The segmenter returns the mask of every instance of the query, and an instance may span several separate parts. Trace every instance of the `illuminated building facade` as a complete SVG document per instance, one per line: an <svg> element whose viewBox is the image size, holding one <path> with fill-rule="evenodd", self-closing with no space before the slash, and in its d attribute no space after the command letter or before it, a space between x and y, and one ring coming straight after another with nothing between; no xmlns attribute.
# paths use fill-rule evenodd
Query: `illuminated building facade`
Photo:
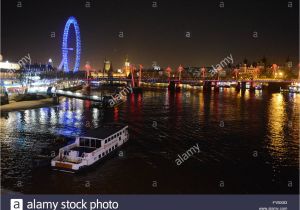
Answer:
<svg viewBox="0 0 300 210"><path fill-rule="evenodd" d="M126 58L125 63L123 68L126 75L128 77L130 73L130 63L128 59L129 58Z"/></svg>

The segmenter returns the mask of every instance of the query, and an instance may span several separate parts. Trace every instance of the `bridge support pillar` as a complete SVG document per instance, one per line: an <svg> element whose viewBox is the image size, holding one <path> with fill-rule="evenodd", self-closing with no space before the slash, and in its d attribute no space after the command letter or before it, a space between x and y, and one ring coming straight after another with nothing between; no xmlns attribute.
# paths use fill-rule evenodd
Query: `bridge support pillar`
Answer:
<svg viewBox="0 0 300 210"><path fill-rule="evenodd" d="M52 99L53 104L58 105L59 103L59 96L53 96Z"/></svg>
<svg viewBox="0 0 300 210"><path fill-rule="evenodd" d="M210 81L204 81L203 88L203 90L211 90L212 82Z"/></svg>
<svg viewBox="0 0 300 210"><path fill-rule="evenodd" d="M250 91L255 91L255 86L253 81L251 81L250 84Z"/></svg>
<svg viewBox="0 0 300 210"><path fill-rule="evenodd" d="M240 91L241 86L240 82L238 82L236 88L235 87L236 91Z"/></svg>
<svg viewBox="0 0 300 210"><path fill-rule="evenodd" d="M246 82L241 82L241 88L242 90L246 90Z"/></svg>
<svg viewBox="0 0 300 210"><path fill-rule="evenodd" d="M168 88L170 91L175 91L176 89L176 83L174 81L170 81Z"/></svg>

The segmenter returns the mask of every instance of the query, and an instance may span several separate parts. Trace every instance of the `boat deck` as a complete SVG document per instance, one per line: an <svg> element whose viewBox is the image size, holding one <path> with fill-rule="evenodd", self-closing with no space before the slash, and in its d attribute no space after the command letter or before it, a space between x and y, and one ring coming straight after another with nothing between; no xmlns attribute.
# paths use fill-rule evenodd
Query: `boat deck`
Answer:
<svg viewBox="0 0 300 210"><path fill-rule="evenodd" d="M81 154L84 153L90 153L94 151L95 149L96 151L96 148L84 147L75 147L70 150L78 151L79 152L79 156L83 155Z"/></svg>

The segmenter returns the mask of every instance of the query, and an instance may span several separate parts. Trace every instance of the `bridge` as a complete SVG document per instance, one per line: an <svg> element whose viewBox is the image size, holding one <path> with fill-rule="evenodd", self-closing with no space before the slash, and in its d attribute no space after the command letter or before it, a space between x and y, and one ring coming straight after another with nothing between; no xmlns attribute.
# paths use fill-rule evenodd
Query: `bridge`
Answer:
<svg viewBox="0 0 300 210"><path fill-rule="evenodd" d="M236 80L232 79L226 80L208 79L192 78L183 78L179 80L178 78L172 78L168 79L162 78L143 78L139 81L146 83L164 83L175 82L179 82L182 84L190 84L208 82L246 82L265 83L275 82L282 83L288 83L299 82L299 80L297 79L286 80L280 79L269 79L271 78L266 79L262 79L244 80ZM132 78L118 77L97 77L99 78L94 78L82 79L85 81L109 81L132 82Z"/></svg>
<svg viewBox="0 0 300 210"><path fill-rule="evenodd" d="M174 77L164 78L139 78L137 82L134 78L116 77L115 78L111 77L99 77L97 78L89 78L84 80L88 83L98 81L98 82L102 81L106 81L110 83L113 82L125 82L129 84L133 87L137 86L140 90L142 84L168 84L168 88L171 90L180 90L181 85L202 86L206 90L210 90L212 86L216 91L223 85L219 83L230 83L236 86L237 90L241 89L245 90L248 83L251 90L260 89L268 89L272 91L279 91L282 89L288 89L289 85L295 82L300 82L296 79L287 80L281 79L275 79L267 78L265 79L259 78L251 80L241 79L238 80L234 79L220 80L216 79L186 78L178 78Z"/></svg>

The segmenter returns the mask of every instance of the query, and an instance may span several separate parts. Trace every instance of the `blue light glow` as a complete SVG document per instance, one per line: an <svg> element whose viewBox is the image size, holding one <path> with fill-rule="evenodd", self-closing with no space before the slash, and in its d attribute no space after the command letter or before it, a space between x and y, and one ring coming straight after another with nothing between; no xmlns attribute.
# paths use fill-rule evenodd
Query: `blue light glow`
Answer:
<svg viewBox="0 0 300 210"><path fill-rule="evenodd" d="M79 26L75 17L69 17L69 18L65 26L64 31L63 37L62 50L63 64L63 68L65 72L69 72L70 71L69 66L68 56L68 52L70 49L74 50L73 49L68 47L68 37L70 26L72 23L74 26L76 37L76 54L75 63L74 67L73 72L77 72L79 68L80 64L81 47L81 43Z"/></svg>

